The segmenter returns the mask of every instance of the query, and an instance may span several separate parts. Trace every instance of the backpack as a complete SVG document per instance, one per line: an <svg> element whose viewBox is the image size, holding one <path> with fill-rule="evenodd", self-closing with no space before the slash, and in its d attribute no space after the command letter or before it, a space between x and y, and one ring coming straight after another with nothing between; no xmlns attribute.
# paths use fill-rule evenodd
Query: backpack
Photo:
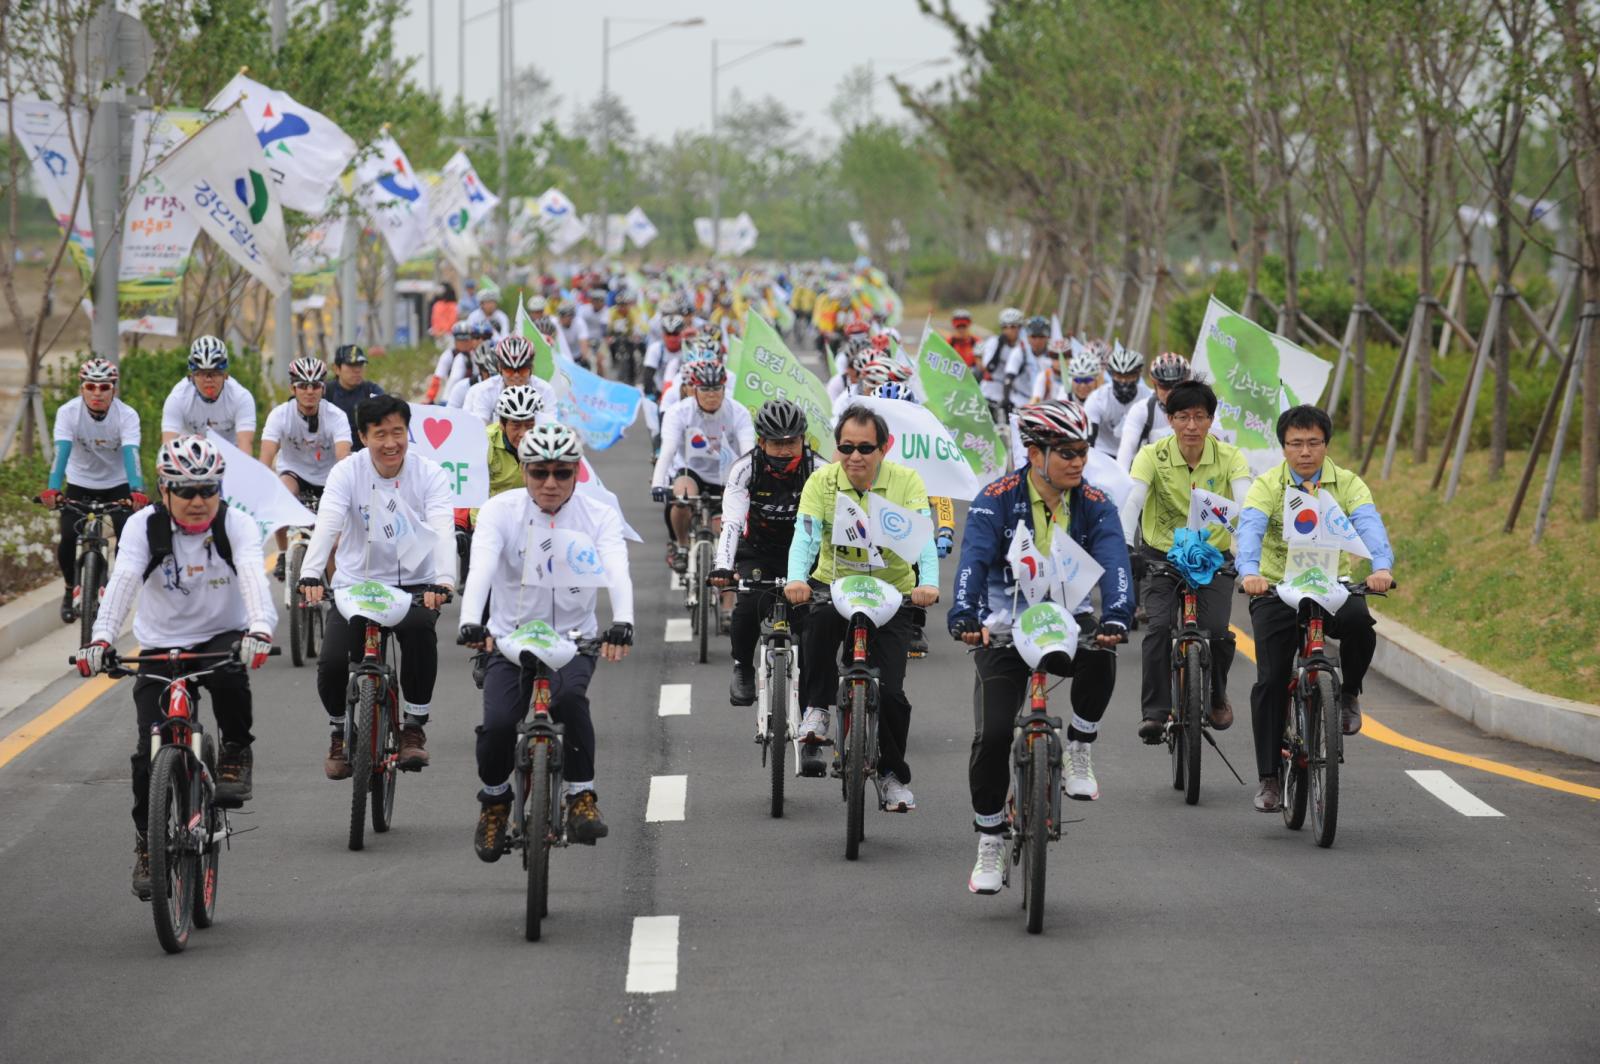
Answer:
<svg viewBox="0 0 1600 1064"><path fill-rule="evenodd" d="M148 579L172 553L172 529L169 512L157 502L151 505L151 516L147 525L147 537L150 554L141 581ZM212 544L220 558L237 573L226 529L227 504L223 501L220 505L211 526Z"/></svg>
<svg viewBox="0 0 1600 1064"><path fill-rule="evenodd" d="M992 378L996 368L1002 361L1002 355L1008 349L1002 337L997 334L994 338L995 344L993 351L986 360L984 368L985 378Z"/></svg>
<svg viewBox="0 0 1600 1064"><path fill-rule="evenodd" d="M1154 414L1157 402L1157 396L1153 393L1147 398L1146 421L1139 442L1141 446L1149 440L1152 431Z"/></svg>

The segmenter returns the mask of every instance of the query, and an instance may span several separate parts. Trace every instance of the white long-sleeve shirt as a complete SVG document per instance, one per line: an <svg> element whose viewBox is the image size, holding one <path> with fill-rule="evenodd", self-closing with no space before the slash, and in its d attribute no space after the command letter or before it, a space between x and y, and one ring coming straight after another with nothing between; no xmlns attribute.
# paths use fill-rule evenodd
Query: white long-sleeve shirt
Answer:
<svg viewBox="0 0 1600 1064"><path fill-rule="evenodd" d="M1006 379L1012 380L1009 396L1012 406L1018 408L1026 405L1031 401L1035 377L1040 374L1042 360L1050 358L1048 354L1038 355L1033 352L1028 342L1025 340L1012 350L1006 359L1001 376L1003 385Z"/></svg>
<svg viewBox="0 0 1600 1064"><path fill-rule="evenodd" d="M1123 429L1132 408L1145 402L1152 393L1152 389L1141 381L1134 399L1124 404L1115 397L1112 382L1108 381L1092 392L1085 404L1085 411L1092 425L1098 427L1093 444L1096 448L1114 457L1119 455Z"/></svg>
<svg viewBox="0 0 1600 1064"><path fill-rule="evenodd" d="M206 435L208 429L214 429L231 443L239 432L255 432L257 423L255 399L244 386L231 377L226 379L216 400L206 401L192 380L185 378L176 384L163 404L161 431L181 434Z"/></svg>
<svg viewBox="0 0 1600 1064"><path fill-rule="evenodd" d="M527 550L553 528L579 532L592 539L604 569L613 622L634 622L632 585L621 519L617 511L592 497L575 492L556 514L545 513L524 489L496 494L479 510L474 534L469 574L461 605L462 623L473 623L482 616L486 598L491 605L487 627L498 640L529 620L544 620L563 636L576 628L585 639L598 635L596 608L599 590L594 587L547 588L523 584Z"/></svg>
<svg viewBox="0 0 1600 1064"><path fill-rule="evenodd" d="M997 333L983 341L978 353L978 370L980 374L980 390L986 399L997 403L1003 401L1005 394L1004 380L1006 367L1010 362L1013 355L1024 348L1026 342L1020 337L1015 345L1006 345L1003 335ZM981 376L985 371L991 375L986 380ZM989 369L992 362L993 370Z"/></svg>
<svg viewBox="0 0 1600 1064"><path fill-rule="evenodd" d="M440 394L448 394L452 386L458 381L467 377L469 373L472 357L470 353L457 351L453 345L441 353L437 362L434 376L441 380Z"/></svg>
<svg viewBox="0 0 1600 1064"><path fill-rule="evenodd" d="M278 621L264 566L260 529L254 521L234 509L221 511L234 561L231 567L214 548L211 532L190 535L173 525L171 536L172 552L147 578L143 575L151 556L148 527L158 510L152 506L130 516L119 539L116 559L95 624L94 639L113 643L137 600L133 633L140 646L147 648L193 647L226 632L247 631L270 634ZM163 509L162 519L171 520Z"/></svg>
<svg viewBox="0 0 1600 1064"><path fill-rule="evenodd" d="M362 450L337 463L329 474L302 569L306 574L323 572L337 539L332 587L345 587L369 579L397 586L454 585L456 560L453 512L456 502L443 469L432 460L408 453L396 478L380 477L373 465L371 450ZM431 552L408 565L402 563L401 541L384 535L386 512L391 496L406 507L417 523L426 527L435 537Z"/></svg>
<svg viewBox="0 0 1600 1064"><path fill-rule="evenodd" d="M463 409L475 415L487 425L495 422L495 406L505 386L504 376L497 374L485 380L472 385L467 391L462 403ZM549 382L531 375L527 383L540 391L545 410L553 413L557 408L557 397Z"/></svg>
<svg viewBox="0 0 1600 1064"><path fill-rule="evenodd" d="M723 483L723 450L727 449L737 455L751 450L755 444L755 432L750 414L744 406L725 398L718 410L709 414L702 410L696 397L690 396L678 401L663 413L661 425L661 446L651 483L652 488L669 486L677 470L686 468L708 483L718 485Z"/></svg>

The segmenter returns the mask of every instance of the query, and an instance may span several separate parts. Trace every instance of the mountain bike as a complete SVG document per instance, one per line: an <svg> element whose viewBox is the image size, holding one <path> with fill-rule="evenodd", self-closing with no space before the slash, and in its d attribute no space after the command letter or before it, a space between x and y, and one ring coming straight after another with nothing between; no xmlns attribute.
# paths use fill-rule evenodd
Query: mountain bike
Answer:
<svg viewBox="0 0 1600 1064"><path fill-rule="evenodd" d="M286 537L285 605L289 623L291 659L294 667L300 667L307 661L315 661L325 622L324 618L325 604L310 605L305 600L304 591L299 585L305 555L311 539L312 527L289 527ZM299 501L314 514L321 497L308 492L300 494Z"/></svg>
<svg viewBox="0 0 1600 1064"><path fill-rule="evenodd" d="M691 508L690 544L688 551L688 566L683 578L686 594L685 603L690 612L691 630L698 643L698 663L708 662L709 639L712 634L722 634L723 625L719 605L720 591L711 587L707 580L714 567L714 521L720 511L720 497L703 492L696 496L676 496L671 501L672 505Z"/></svg>
<svg viewBox="0 0 1600 1064"><path fill-rule="evenodd" d="M423 593L412 593L373 580L334 590L335 605L350 623L364 629L362 657L349 668L344 727L345 747L350 760L352 783L348 849L364 849L368 799L373 832L386 833L392 825L398 773L417 770L400 767L400 728L398 650L391 628L403 621L410 609L423 604Z"/></svg>
<svg viewBox="0 0 1600 1064"><path fill-rule="evenodd" d="M800 703L798 685L798 641L790 620L790 605L780 593L785 582L782 578L764 579L758 570L749 578L738 582L737 589L740 594L768 592L773 596L766 617L762 620L755 662L757 699L756 742L760 747L763 766L770 770L770 814L774 819L783 817L788 756L792 749L794 775L820 774L824 766L820 758L803 758L799 740Z"/></svg>
<svg viewBox="0 0 1600 1064"><path fill-rule="evenodd" d="M1200 794L1202 741L1210 744L1239 779L1211 735L1207 708L1211 701L1213 669L1210 641L1214 636L1198 625L1198 587L1183 569L1158 561L1149 561L1147 579L1172 578L1177 586L1171 628L1171 648L1170 653L1172 714L1165 726L1164 739L1171 756L1173 789L1184 791L1186 804L1197 805ZM1237 575L1230 566L1218 570L1218 575L1231 577Z"/></svg>
<svg viewBox="0 0 1600 1064"><path fill-rule="evenodd" d="M98 501L72 499L62 496L57 507L75 515L77 522L77 553L75 565L74 608L80 624L81 646L93 642L93 630L114 557L110 542L112 524L109 517L110 513L131 509L131 500ZM42 498L34 497L34 502L42 504Z"/></svg>
<svg viewBox="0 0 1600 1064"><path fill-rule="evenodd" d="M220 670L243 670L235 646L231 651L206 653L174 651L164 654L118 656L113 647L105 651L105 673L115 678L139 675L128 665L165 664L175 671L180 662L201 666L188 673L160 678L165 684L166 717L152 727L147 839L151 879L151 907L157 937L166 953L179 953L186 947L191 928L209 928L214 923L219 892L221 853L233 833L226 808L215 804L216 743L199 721L199 692L190 683ZM282 648L272 647L268 654L279 655Z"/></svg>

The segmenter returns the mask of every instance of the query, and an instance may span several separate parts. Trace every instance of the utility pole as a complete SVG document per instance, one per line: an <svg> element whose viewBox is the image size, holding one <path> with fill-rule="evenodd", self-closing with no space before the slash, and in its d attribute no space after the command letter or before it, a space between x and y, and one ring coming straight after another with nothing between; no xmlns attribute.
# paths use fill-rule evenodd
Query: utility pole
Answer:
<svg viewBox="0 0 1600 1064"><path fill-rule="evenodd" d="M499 190L500 202L497 207L496 262L496 284L503 282L506 270L509 229L509 106L509 92L507 84L511 18L511 5L509 0L499 0L500 33L498 118L497 125L497 144L499 171Z"/></svg>
<svg viewBox="0 0 1600 1064"><path fill-rule="evenodd" d="M427 9L428 65L428 85L430 97L436 90L435 67L436 39L435 0L428 0Z"/></svg>
<svg viewBox="0 0 1600 1064"><path fill-rule="evenodd" d="M295 357L294 324L292 305L292 278L290 285L282 292L274 294L274 335L272 353L265 367L266 375L270 378L275 370L286 372L289 364ZM270 14L271 45L275 54L280 53L286 42L287 28L287 0L272 0Z"/></svg>
<svg viewBox="0 0 1600 1064"><path fill-rule="evenodd" d="M721 189L719 119L719 99L718 76L720 71L774 50L801 46L804 39L796 37L778 41L726 41L732 44L757 45L754 49L724 63L719 60L719 40L712 40L711 87L711 124L713 169L712 180L712 242L711 255L714 259L720 249Z"/></svg>

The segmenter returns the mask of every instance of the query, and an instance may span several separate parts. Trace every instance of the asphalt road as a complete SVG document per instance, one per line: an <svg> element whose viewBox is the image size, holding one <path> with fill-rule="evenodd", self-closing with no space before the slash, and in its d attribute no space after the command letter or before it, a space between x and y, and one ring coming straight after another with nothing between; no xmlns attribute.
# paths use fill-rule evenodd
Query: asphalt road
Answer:
<svg viewBox="0 0 1600 1064"><path fill-rule="evenodd" d="M256 679L256 797L224 865L219 922L174 958L160 952L147 909L128 894L130 695L125 682L0 770L0 1062L146 1061L197 1053L236 1061L691 1060L1563 1060L1600 1060L1600 803L1355 739L1348 745L1338 842L1329 852L1250 807L1251 796L1207 750L1202 803L1191 809L1169 785L1167 754L1137 742L1137 646L1122 648L1117 693L1095 752L1102 799L1071 805L1069 835L1052 849L1046 933L1025 934L1017 889L989 898L965 890L975 847L965 778L971 727L971 661L943 638L909 672L916 813L870 813L861 861L843 860L844 809L836 781L794 780L784 820L769 819L750 710L728 707L725 647L716 664L696 665L688 643L662 641L668 619L685 616L667 586L642 439L631 439L596 463L649 543L632 550L641 642L628 662L600 668L592 689L599 733L599 800L612 832L598 847L557 851L544 942L522 941L523 876L515 859L485 866L471 853L476 784L472 747L479 709L464 653L445 651L426 772L401 778L396 827L357 854L344 848L350 784L322 778L326 734L308 670L275 659ZM1597 766L1487 738L1377 677L1365 698L1369 712L1405 735L1596 785ZM1241 656L1230 687L1240 722L1219 741L1250 780L1249 661ZM1467 816L1423 789L1407 770L1440 770L1502 816ZM677 917L658 969L630 959L637 918ZM653 776L687 776L683 820L645 822ZM2 723L4 733L73 688L65 677ZM659 716L662 685L691 684L690 713ZM627 986L654 973L676 989L640 994Z"/></svg>

